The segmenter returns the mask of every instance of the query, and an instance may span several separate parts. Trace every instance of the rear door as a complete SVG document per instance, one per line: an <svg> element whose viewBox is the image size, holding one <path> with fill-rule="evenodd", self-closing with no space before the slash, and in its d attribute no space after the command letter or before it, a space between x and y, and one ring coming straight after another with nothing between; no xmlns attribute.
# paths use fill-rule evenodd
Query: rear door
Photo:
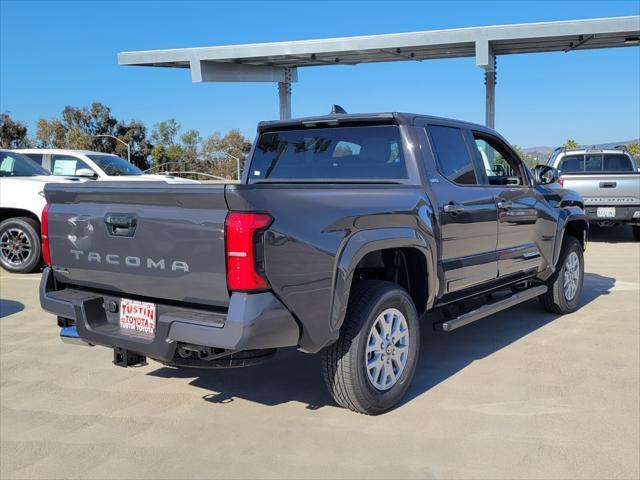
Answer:
<svg viewBox="0 0 640 480"><path fill-rule="evenodd" d="M203 185L191 184L169 185L163 182L89 182L81 184L48 184L45 190L49 205L48 220L52 267L59 282L117 294L120 292L130 298L142 297L210 305L226 306L228 302L225 267L224 225L227 211L223 185Z"/></svg>
<svg viewBox="0 0 640 480"><path fill-rule="evenodd" d="M426 128L434 159L435 172L433 166L427 165L428 182L438 202L442 244L440 263L445 279L444 293L452 293L462 289L493 280L497 277L496 247L497 239L497 211L492 190L481 183L478 168L471 151L466 132L454 125L429 123Z"/></svg>

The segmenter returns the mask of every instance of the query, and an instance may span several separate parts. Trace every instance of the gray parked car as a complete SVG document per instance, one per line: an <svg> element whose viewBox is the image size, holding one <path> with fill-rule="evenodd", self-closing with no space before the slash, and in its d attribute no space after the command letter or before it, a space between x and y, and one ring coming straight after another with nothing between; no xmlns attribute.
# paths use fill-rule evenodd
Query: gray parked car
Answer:
<svg viewBox="0 0 640 480"><path fill-rule="evenodd" d="M557 171L545 165L529 171L507 141L494 131L480 125L413 114L385 113L361 115L339 114L261 124L240 185L170 185L162 183L95 182L44 189L48 204L42 223L50 266L44 270L40 290L42 308L56 315L64 341L113 347L115 365L126 367L144 362L147 357L178 367L226 367L250 365L271 357L277 348L294 346L307 353L322 352L324 380L337 404L368 415L384 412L399 402L408 388L418 361L421 317L433 320L438 330L448 332L537 296L546 310L563 315L579 308L584 275L583 255L588 225L579 194L556 188Z"/></svg>
<svg viewBox="0 0 640 480"><path fill-rule="evenodd" d="M613 226L623 224L632 225L634 239L640 242L640 170L633 157L624 149L575 149L569 150L561 148L554 150L547 164L559 170L560 174L559 182L563 187L577 191L584 199L586 213L590 221L601 226Z"/></svg>

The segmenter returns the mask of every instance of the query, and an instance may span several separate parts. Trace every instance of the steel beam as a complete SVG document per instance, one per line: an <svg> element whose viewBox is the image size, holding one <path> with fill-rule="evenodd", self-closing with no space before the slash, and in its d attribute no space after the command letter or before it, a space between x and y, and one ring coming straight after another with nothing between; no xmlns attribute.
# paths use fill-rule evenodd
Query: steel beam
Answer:
<svg viewBox="0 0 640 480"><path fill-rule="evenodd" d="M286 81L290 82L297 81L297 69L293 68L288 68L276 67L265 65L248 65L240 63L227 63L215 62L204 60L190 60L192 81L196 83L207 82L282 82Z"/></svg>

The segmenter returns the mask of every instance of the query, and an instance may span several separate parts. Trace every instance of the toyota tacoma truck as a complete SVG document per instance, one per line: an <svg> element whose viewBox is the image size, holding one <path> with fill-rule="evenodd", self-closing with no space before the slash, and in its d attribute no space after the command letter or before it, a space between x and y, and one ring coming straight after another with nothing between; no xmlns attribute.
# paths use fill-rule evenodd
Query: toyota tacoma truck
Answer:
<svg viewBox="0 0 640 480"><path fill-rule="evenodd" d="M507 141L493 130L474 124L414 114L380 113L376 114L343 114L261 123L240 184L216 185L99 182L47 187L42 229L44 255L48 265L41 278L40 297L42 308L57 316L63 341L113 348L115 365L125 367L144 363L149 358L174 367L235 367L263 362L284 346L322 355L324 380L337 404L364 414L379 414L395 406L407 391L419 358L420 318L432 322L437 330L448 332L535 297L546 310L559 314L571 313L579 307L584 275L583 255L588 224L580 195L557 187L557 170L545 165L529 171Z"/></svg>
<svg viewBox="0 0 640 480"><path fill-rule="evenodd" d="M635 241L640 241L640 171L632 155L624 147L613 149L597 149L591 148L573 149L557 148L550 156L548 164L560 171L559 183L565 187L576 191L583 197L586 213L590 222L603 227L622 225L631 225Z"/></svg>

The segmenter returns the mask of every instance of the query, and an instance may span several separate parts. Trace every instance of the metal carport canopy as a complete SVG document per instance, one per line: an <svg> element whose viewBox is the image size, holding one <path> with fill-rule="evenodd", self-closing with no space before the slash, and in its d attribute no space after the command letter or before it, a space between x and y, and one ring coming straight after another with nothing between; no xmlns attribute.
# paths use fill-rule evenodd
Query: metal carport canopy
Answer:
<svg viewBox="0 0 640 480"><path fill-rule="evenodd" d="M193 82L279 82L280 117L284 119L291 117L291 83L297 81L297 67L332 65L354 65L362 63L423 60L466 57L476 57L476 65L484 69L486 78L487 125L493 128L495 93L495 56L500 55L637 46L640 42L640 16L620 17L477 27L377 35L251 44L126 52L117 54L120 65L190 68Z"/></svg>

